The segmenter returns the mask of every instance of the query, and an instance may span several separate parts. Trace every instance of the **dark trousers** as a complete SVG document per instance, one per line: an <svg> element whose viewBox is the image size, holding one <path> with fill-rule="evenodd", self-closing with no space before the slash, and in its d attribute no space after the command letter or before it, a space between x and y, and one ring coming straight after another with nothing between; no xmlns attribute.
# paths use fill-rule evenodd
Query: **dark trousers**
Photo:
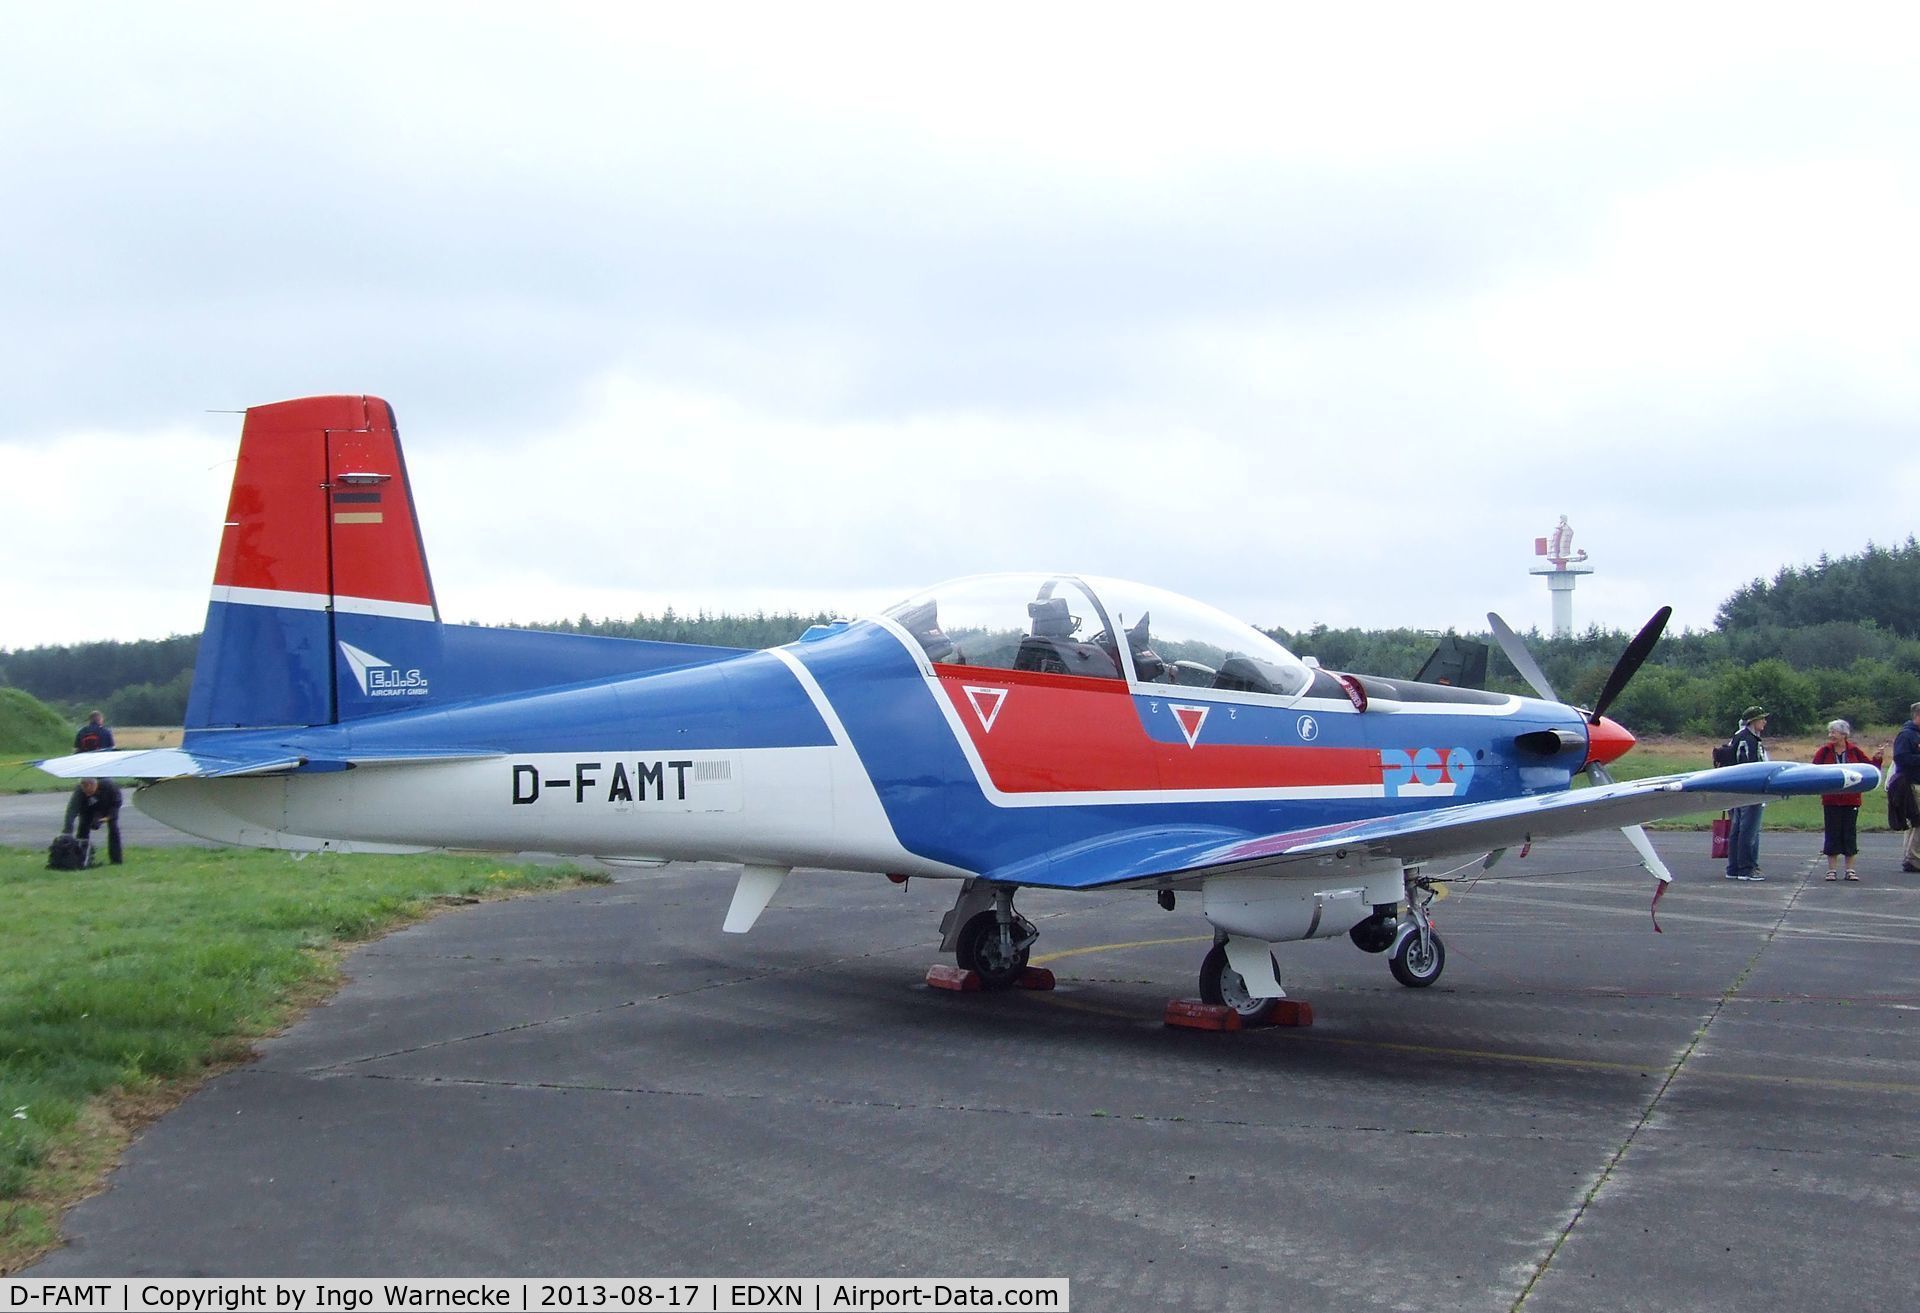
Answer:
<svg viewBox="0 0 1920 1313"><path fill-rule="evenodd" d="M1735 876L1751 874L1757 868L1763 804L1730 809L1730 821L1727 874Z"/></svg>
<svg viewBox="0 0 1920 1313"><path fill-rule="evenodd" d="M85 842L92 843L99 829L104 828L107 833L107 848L109 861L113 864L122 864L123 860L122 840L116 812L97 822L92 833L84 833L78 836Z"/></svg>

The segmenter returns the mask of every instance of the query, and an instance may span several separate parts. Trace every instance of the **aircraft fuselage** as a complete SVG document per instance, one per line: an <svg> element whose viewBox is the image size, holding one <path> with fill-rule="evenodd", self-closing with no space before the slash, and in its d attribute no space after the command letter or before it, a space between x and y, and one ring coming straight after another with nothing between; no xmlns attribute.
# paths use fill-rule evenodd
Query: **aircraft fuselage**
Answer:
<svg viewBox="0 0 1920 1313"><path fill-rule="evenodd" d="M1585 756L1584 722L1568 708L1530 699L1422 688L1426 701L1372 699L1363 712L1344 693L1279 699L1232 692L934 663L893 624L866 621L806 643L631 677L294 731L200 732L187 745L234 753L263 741L319 762L394 754L395 762L241 779L167 781L141 791L139 805L168 823L218 840L297 847L463 848L838 867L932 876L987 875L995 879L1082 887L1116 879L1098 860L1102 835L1158 825L1183 840L1210 831L1223 839L1564 787ZM1559 729L1569 745L1550 755L1514 747L1522 734ZM427 739L456 760L406 760L408 749Z"/></svg>

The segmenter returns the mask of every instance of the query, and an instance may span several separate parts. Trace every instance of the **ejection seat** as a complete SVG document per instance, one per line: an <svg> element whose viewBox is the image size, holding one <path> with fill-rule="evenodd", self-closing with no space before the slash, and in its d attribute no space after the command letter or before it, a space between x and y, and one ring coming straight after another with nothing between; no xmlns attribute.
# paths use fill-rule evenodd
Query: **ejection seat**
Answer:
<svg viewBox="0 0 1920 1313"><path fill-rule="evenodd" d="M1094 644L1075 641L1073 635L1079 623L1071 614L1066 598L1051 597L1029 602L1030 633L1022 639L1016 654L1013 668L1017 670L1118 679L1121 673L1114 656Z"/></svg>
<svg viewBox="0 0 1920 1313"><path fill-rule="evenodd" d="M1222 662L1213 679L1212 687L1218 690L1258 693L1273 693L1277 691L1270 680L1255 663L1243 656L1231 656Z"/></svg>
<svg viewBox="0 0 1920 1313"><path fill-rule="evenodd" d="M956 660L956 647L940 627L937 612L937 600L930 599L910 609L899 613L897 620L923 648L932 662Z"/></svg>

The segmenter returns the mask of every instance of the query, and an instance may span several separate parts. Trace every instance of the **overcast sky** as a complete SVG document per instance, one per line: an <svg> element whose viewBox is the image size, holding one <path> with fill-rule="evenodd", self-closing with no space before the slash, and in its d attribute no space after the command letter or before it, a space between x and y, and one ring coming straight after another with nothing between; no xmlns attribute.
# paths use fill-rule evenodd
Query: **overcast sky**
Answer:
<svg viewBox="0 0 1920 1313"><path fill-rule="evenodd" d="M200 622L244 406L322 392L383 395L398 413L443 615L487 622L694 608L867 610L945 576L1041 567L1131 577L1198 596L1263 625L1482 627L1487 609L1546 629L1550 610L1531 546L1567 514L1596 571L1575 592L1575 621L1632 629L1663 601L1698 629L1743 581L1920 528L1920 28L1898 8L1468 7L1327 15L1326 7L770 6L7 6L0 56L0 647L191 632Z"/></svg>

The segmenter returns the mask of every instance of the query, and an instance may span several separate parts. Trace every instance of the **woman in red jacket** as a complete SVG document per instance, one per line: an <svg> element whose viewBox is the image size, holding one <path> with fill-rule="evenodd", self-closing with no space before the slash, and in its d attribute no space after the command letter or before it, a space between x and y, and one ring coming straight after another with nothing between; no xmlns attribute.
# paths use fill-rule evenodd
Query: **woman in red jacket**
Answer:
<svg viewBox="0 0 1920 1313"><path fill-rule="evenodd" d="M1857 822L1863 796L1858 792L1822 795L1825 832L1823 850L1828 862L1827 881L1837 881L1839 857L1847 858L1845 879L1851 881L1860 879L1852 865L1858 851ZM1869 763L1880 768L1884 760L1884 750L1869 759L1861 749L1850 742L1851 726L1845 719L1836 719L1827 726L1828 742L1817 749L1813 757L1814 764Z"/></svg>

